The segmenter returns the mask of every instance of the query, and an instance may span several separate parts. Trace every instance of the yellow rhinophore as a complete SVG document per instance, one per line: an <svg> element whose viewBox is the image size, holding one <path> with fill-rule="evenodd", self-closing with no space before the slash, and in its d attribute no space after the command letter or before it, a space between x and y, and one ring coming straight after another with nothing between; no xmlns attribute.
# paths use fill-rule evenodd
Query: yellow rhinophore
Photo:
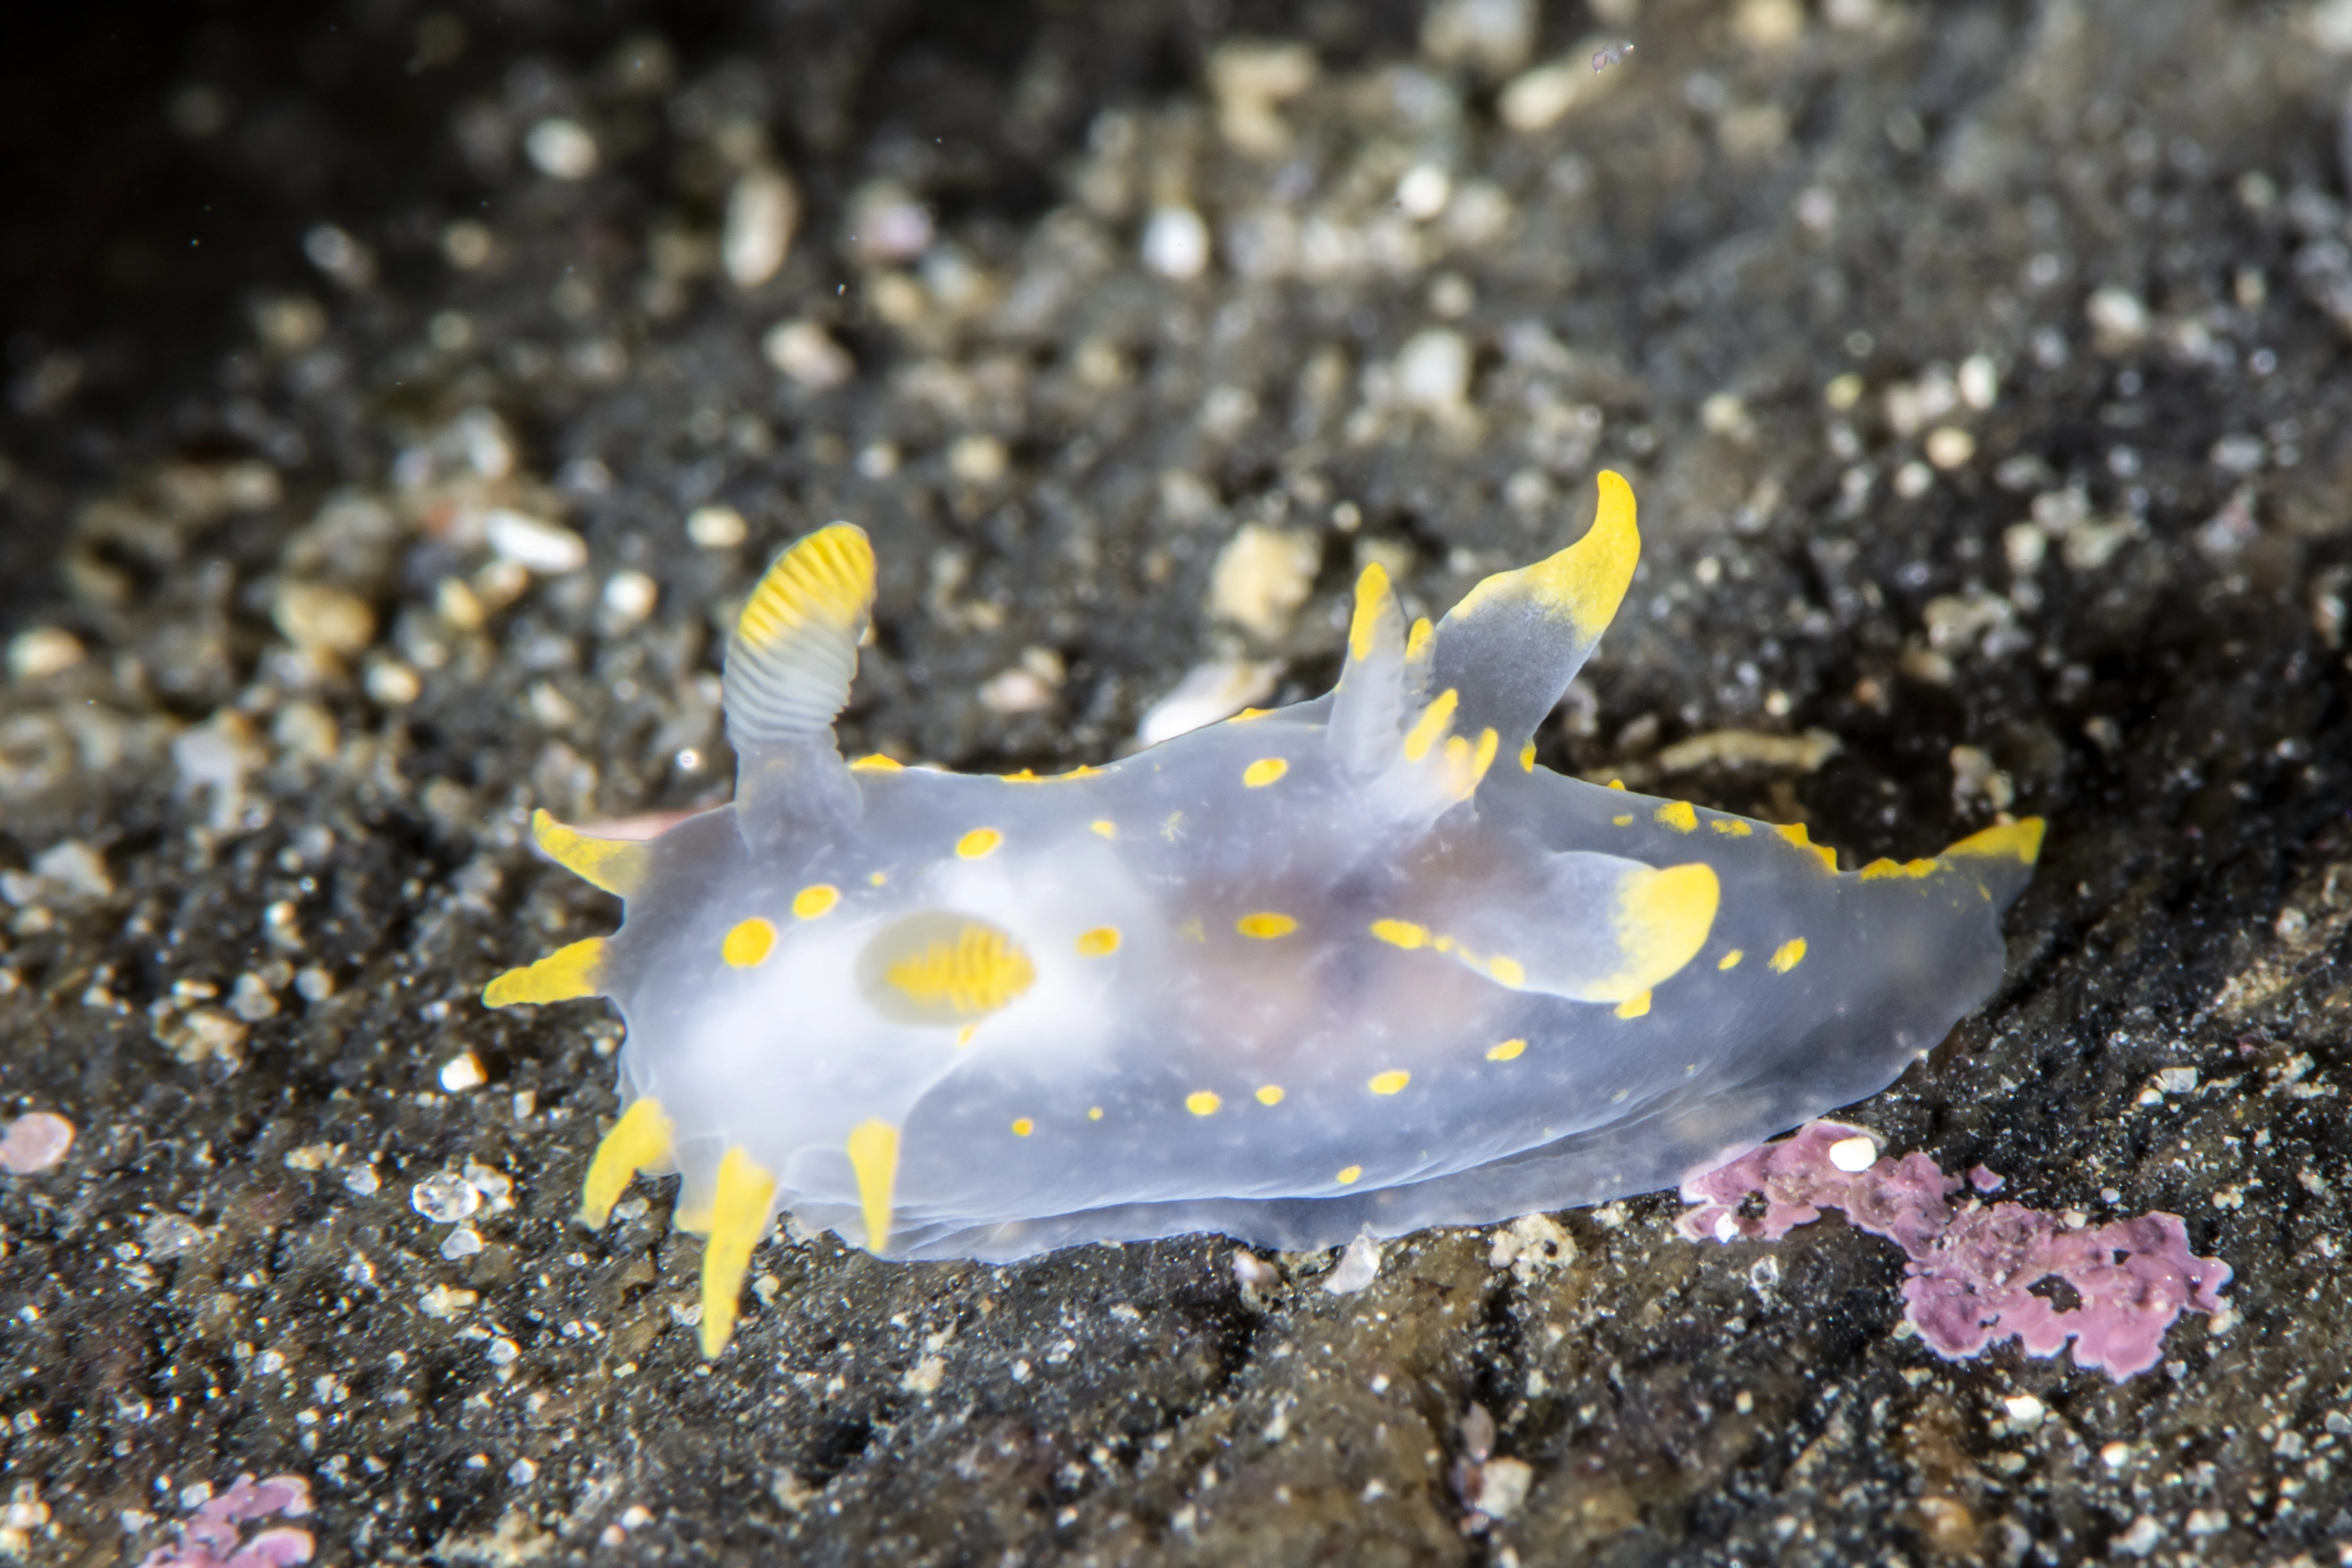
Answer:
<svg viewBox="0 0 2352 1568"><path fill-rule="evenodd" d="M550 813L541 808L533 813L530 830L538 846L559 864L602 890L625 898L634 897L652 866L652 851L642 841L591 837L557 821Z"/></svg>
<svg viewBox="0 0 2352 1568"><path fill-rule="evenodd" d="M740 1290L753 1248L767 1229L778 1184L776 1178L754 1163L741 1148L730 1148L720 1162L701 1268L700 1345L706 1358L715 1358L729 1343L738 1313Z"/></svg>
<svg viewBox="0 0 2352 1568"><path fill-rule="evenodd" d="M1613 931L1622 957L1622 968L1597 986L1593 1000L1625 1003L1679 972L1704 947L1719 903L1720 885L1714 869L1701 861L1661 868L1646 868L1628 875L1621 885L1613 915Z"/></svg>
<svg viewBox="0 0 2352 1568"><path fill-rule="evenodd" d="M638 1172L667 1160L671 1149L672 1123L657 1100L646 1097L634 1102L600 1141L584 1180L578 1218L592 1229L601 1229L607 1222L614 1205Z"/></svg>
<svg viewBox="0 0 2352 1568"><path fill-rule="evenodd" d="M871 600L875 580L875 556L864 531L846 523L835 523L808 535L780 557L764 575L738 618L737 636L753 648L774 647L810 624L837 630L853 626L863 617Z"/></svg>
<svg viewBox="0 0 2352 1568"><path fill-rule="evenodd" d="M517 1004L541 1004L598 995L598 974L606 942L602 938L591 938L570 944L529 965L506 972L491 981L483 993L483 1005L493 1009Z"/></svg>
<svg viewBox="0 0 2352 1568"><path fill-rule="evenodd" d="M1989 827L1948 847L1942 853L1945 858L1962 857L2007 858L2027 865L2036 864L2044 836L2045 822L2037 816Z"/></svg>
<svg viewBox="0 0 2352 1568"><path fill-rule="evenodd" d="M878 1119L866 1121L851 1131L845 1147L856 1176L866 1234L866 1250L880 1256L890 1237L896 1171L898 1160L899 1129Z"/></svg>

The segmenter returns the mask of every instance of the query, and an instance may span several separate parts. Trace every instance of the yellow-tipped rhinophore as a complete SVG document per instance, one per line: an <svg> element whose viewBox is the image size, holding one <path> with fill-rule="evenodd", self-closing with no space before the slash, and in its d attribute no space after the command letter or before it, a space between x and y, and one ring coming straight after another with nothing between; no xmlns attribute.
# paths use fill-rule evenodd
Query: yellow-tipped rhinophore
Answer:
<svg viewBox="0 0 2352 1568"><path fill-rule="evenodd" d="M487 986L482 995L485 1005L493 1008L525 1003L541 1004L598 995L598 974L605 944L604 938L590 938L569 945L529 965L501 973Z"/></svg>
<svg viewBox="0 0 2352 1568"><path fill-rule="evenodd" d="M728 1345L738 1314L740 1293L752 1251L767 1229L778 1185L776 1178L754 1163L741 1148L730 1148L720 1162L701 1272L700 1347L706 1358L714 1358Z"/></svg>
<svg viewBox="0 0 2352 1568"><path fill-rule="evenodd" d="M877 1119L865 1121L852 1131L845 1145L857 1182L866 1232L866 1250L879 1256L888 1244L892 1222L893 1199L899 1145L899 1129Z"/></svg>
<svg viewBox="0 0 2352 1568"><path fill-rule="evenodd" d="M2044 819L2032 817L1989 827L1949 846L1942 852L1944 857L1982 857L2011 859L2026 865L2036 864L2044 836Z"/></svg>
<svg viewBox="0 0 2352 1568"><path fill-rule="evenodd" d="M1598 505L1593 524L1578 542L1531 566L1490 576L1474 587L1448 617L1473 618L1490 603L1524 597L1568 621L1581 639L1597 639L1614 616L1629 584L1640 554L1635 499L1628 482L1617 472L1605 470L1598 476Z"/></svg>
<svg viewBox="0 0 2352 1568"><path fill-rule="evenodd" d="M671 1150L672 1122L656 1100L646 1097L633 1103L600 1141L584 1181L579 1219L592 1229L601 1229L607 1221L614 1204L638 1172L665 1159Z"/></svg>
<svg viewBox="0 0 2352 1568"><path fill-rule="evenodd" d="M1636 873L1627 878L1619 894L1613 926L1624 967L1602 985L1597 1000L1624 1002L1650 990L1682 969L1703 948L1717 912L1721 890L1714 868L1700 861Z"/></svg>
<svg viewBox="0 0 2352 1568"><path fill-rule="evenodd" d="M637 840L593 837L558 821L543 808L533 813L531 830L538 846L560 864L600 889L625 899L632 896L641 887L653 861L649 846Z"/></svg>
<svg viewBox="0 0 2352 1568"><path fill-rule="evenodd" d="M805 626L814 625L837 630L852 626L863 617L873 596L877 566L872 546L862 531L848 523L835 523L806 536L777 560L763 577L738 618L737 636L753 648L775 646Z"/></svg>

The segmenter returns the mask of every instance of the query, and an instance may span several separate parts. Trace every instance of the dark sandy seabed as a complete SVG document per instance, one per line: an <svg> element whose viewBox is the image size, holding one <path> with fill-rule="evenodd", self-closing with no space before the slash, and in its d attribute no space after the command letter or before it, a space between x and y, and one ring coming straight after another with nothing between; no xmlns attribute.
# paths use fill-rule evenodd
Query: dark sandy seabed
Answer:
<svg viewBox="0 0 2352 1568"><path fill-rule="evenodd" d="M1520 6L1240 3L461 5L55 7L10 47L0 592L12 675L0 694L0 1109L66 1115L79 1137L55 1169L0 1179L0 1551L39 1563L135 1562L239 1472L307 1477L321 1563L2338 1563L2352 1547L2352 1342L2346 1326L2352 735L2344 643L2352 563L2352 269L2342 133L2352 5L2136 0L1649 0ZM880 1264L825 1237L763 1245L733 1348L706 1365L690 1328L698 1243L669 1232L665 1185L603 1235L568 1220L611 1094L615 1027L593 1004L485 1013L490 974L614 924L617 907L530 850L529 809L600 821L726 798L714 672L731 607L783 542L838 516L875 536L882 596L844 745L989 772L1106 761L1192 668L1265 664L1282 701L1326 686L1357 565L1382 559L1422 610L1576 536L1604 465L1640 492L1646 556L1621 621L1539 742L1545 763L1810 827L1846 858L1924 854L2008 809L2052 823L2000 994L1854 1121L2038 1205L2099 1217L2167 1209L2236 1270L2229 1313L2183 1319L2158 1369L2124 1384L2007 1348L1947 1363L1902 1330L1895 1249L1831 1217L1771 1246L1682 1241L1674 1195L1391 1243L1369 1289L1325 1292L1331 1255L1285 1257L1245 1289L1223 1238L1074 1250L1009 1267ZM1456 1482L1477 1406L1495 1428L1481 1517ZM1727 730L1828 744L1680 743ZM1596 78L1596 37L1637 47Z"/></svg>

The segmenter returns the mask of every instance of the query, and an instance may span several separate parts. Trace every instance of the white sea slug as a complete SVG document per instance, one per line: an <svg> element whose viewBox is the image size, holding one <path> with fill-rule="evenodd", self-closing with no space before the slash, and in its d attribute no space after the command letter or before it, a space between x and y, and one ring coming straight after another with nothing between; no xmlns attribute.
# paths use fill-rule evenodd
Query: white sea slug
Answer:
<svg viewBox="0 0 2352 1568"><path fill-rule="evenodd" d="M2004 965L1998 914L2024 887L2042 838L2038 819L1992 827L1931 858L1843 873L1804 832L1583 783L1536 768L1531 740L1617 609L1639 554L1632 489L1604 472L1596 521L1582 541L1538 564L1483 581L1438 625L1407 624L1379 565L1361 574L1339 687L1325 698L1196 731L1115 764L1046 778L966 776L838 755L831 721L845 703L874 595L874 556L862 531L839 523L802 539L770 569L742 612L726 657L724 712L740 763L737 799L643 843L590 837L540 816L537 840L559 862L627 901L624 926L493 981L490 1006L604 995L624 1016L620 1116L588 1170L582 1216L597 1226L636 1173L682 1174L677 1224L704 1236L702 1343L714 1355L730 1339L750 1254L781 1209L891 1258L1014 1258L1076 1243L1214 1230L1286 1249L1563 1208L1651 1189L1887 1084L1995 987Z"/></svg>

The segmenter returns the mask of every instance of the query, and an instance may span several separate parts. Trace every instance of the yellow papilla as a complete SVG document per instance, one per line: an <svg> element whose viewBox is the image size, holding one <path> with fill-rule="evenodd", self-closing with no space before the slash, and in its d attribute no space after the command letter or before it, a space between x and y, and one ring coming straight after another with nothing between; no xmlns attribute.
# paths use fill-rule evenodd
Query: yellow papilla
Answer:
<svg viewBox="0 0 2352 1568"><path fill-rule="evenodd" d="M1349 632L1349 656L1360 662L1370 658L1374 649L1381 613L1391 597L1390 580L1383 567L1376 562L1366 564L1360 574L1356 586L1354 605Z"/></svg>
<svg viewBox="0 0 2352 1568"><path fill-rule="evenodd" d="M851 1131L844 1146L856 1177L866 1234L866 1249L879 1256L887 1246L891 1231L895 1180L899 1147L899 1129L877 1118L861 1123Z"/></svg>
<svg viewBox="0 0 2352 1568"><path fill-rule="evenodd" d="M498 1008L518 1004L541 1004L598 995L598 975L606 942L604 938L590 938L569 945L529 965L506 972L490 982L482 994L485 1006Z"/></svg>
<svg viewBox="0 0 2352 1568"><path fill-rule="evenodd" d="M1614 616L1629 585L1641 552L1634 496L1628 482L1616 472L1603 470L1598 477L1598 507L1592 526L1578 542L1531 566L1490 577L1476 586L1454 611L1456 616L1475 615L1490 598L1529 599L1549 613L1566 620L1579 637L1596 640Z"/></svg>
<svg viewBox="0 0 2352 1568"><path fill-rule="evenodd" d="M2044 837L2045 822L2040 817L2030 817L1984 829L1948 847L1943 852L1944 857L1967 856L2011 858L2028 865L2036 864Z"/></svg>
<svg viewBox="0 0 2352 1568"><path fill-rule="evenodd" d="M530 830L538 846L559 864L602 890L625 898L632 897L642 885L652 866L651 847L642 841L592 837L562 824L542 808L533 813Z"/></svg>
<svg viewBox="0 0 2352 1568"><path fill-rule="evenodd" d="M583 1184L579 1219L591 1229L601 1229L607 1222L614 1205L637 1173L667 1158L671 1148L672 1124L657 1100L648 1098L635 1100L600 1141Z"/></svg>
<svg viewBox="0 0 2352 1568"><path fill-rule="evenodd" d="M730 1148L720 1162L704 1252L701 1274L700 1347L706 1358L715 1358L729 1343L739 1310L740 1290L752 1251L767 1228L778 1186L777 1179L754 1163L741 1148Z"/></svg>

